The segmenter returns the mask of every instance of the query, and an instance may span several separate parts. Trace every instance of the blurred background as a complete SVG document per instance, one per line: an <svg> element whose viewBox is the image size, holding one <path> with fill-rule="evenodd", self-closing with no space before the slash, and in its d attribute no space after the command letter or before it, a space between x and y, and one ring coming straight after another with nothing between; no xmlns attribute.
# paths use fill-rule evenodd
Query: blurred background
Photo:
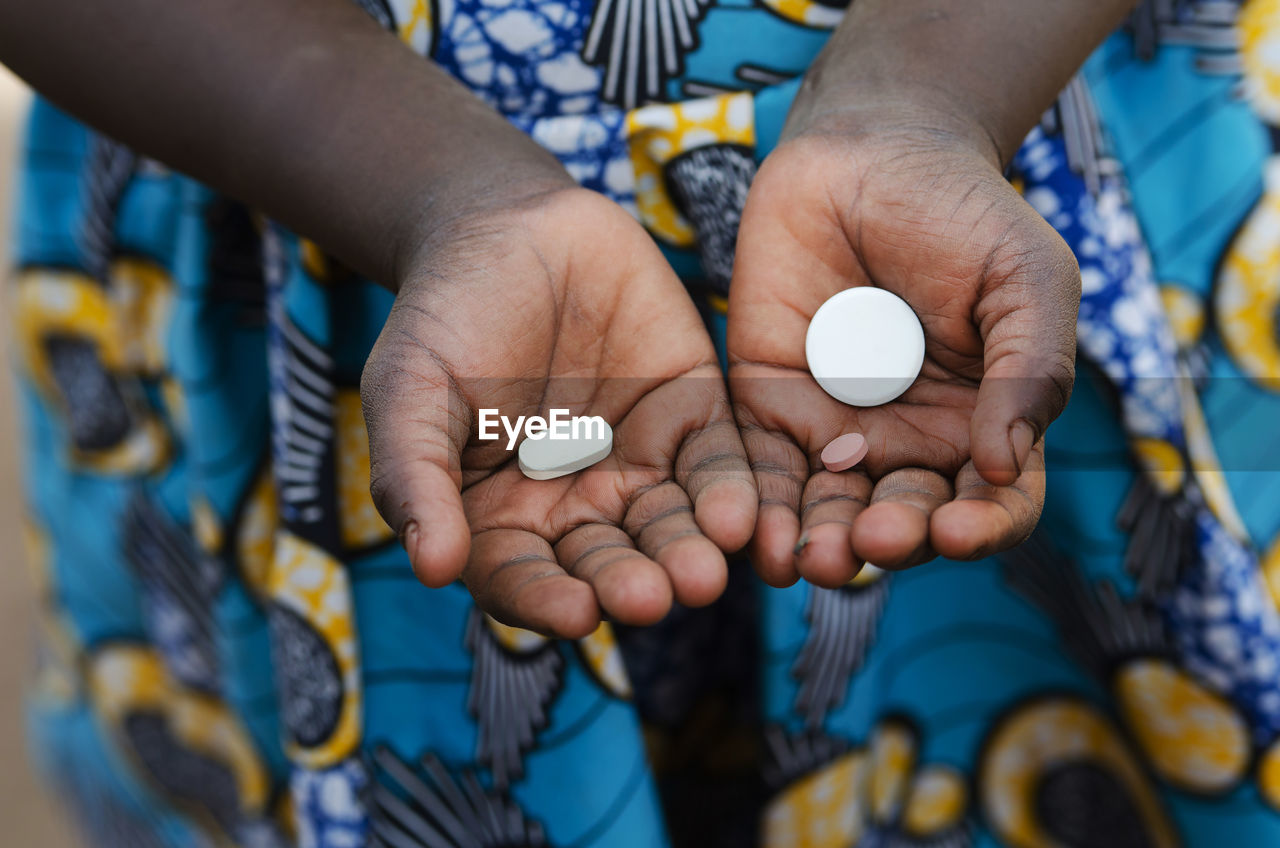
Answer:
<svg viewBox="0 0 1280 848"><path fill-rule="evenodd" d="M0 635L0 820L3 824L0 845L27 848L71 848L76 845L65 812L54 806L30 768L25 743L23 717L24 686L30 666L31 608L36 601L22 558L16 424L9 367L8 308L0 299L0 541ZM18 141L30 92L0 65L0 273L7 279L10 272L8 244L12 229L13 180Z"/></svg>

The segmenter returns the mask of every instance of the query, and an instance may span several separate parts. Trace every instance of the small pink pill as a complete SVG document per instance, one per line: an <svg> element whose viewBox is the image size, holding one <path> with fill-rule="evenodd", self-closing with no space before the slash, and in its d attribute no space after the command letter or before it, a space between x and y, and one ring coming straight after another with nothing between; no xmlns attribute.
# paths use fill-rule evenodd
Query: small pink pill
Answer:
<svg viewBox="0 0 1280 848"><path fill-rule="evenodd" d="M821 460L828 471L835 472L843 471L853 467L865 457L868 451L868 446L865 438L860 433L849 433L840 436L830 442L823 450L821 454Z"/></svg>

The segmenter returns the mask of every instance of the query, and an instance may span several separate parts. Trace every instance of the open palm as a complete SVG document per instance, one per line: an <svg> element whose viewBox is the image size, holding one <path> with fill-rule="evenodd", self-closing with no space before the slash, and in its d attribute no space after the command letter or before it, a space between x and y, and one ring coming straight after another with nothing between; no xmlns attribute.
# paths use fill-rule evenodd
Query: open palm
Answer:
<svg viewBox="0 0 1280 848"><path fill-rule="evenodd" d="M1074 374L1074 324L1079 295L1078 270L1069 249L984 157L972 151L905 132L880 134L834 133L802 135L784 143L765 161L749 194L739 236L729 315L730 382L740 427L761 491L762 505L751 554L765 580L783 586L801 576L827 587L846 582L866 560L888 568L914 565L940 554L955 558L975 558L1011 545L1028 535L1039 516L1044 489L1041 435L1068 399ZM926 351L922 374L902 396L884 406L856 409L829 397L808 374L803 347L809 320L826 299L845 288L876 285L906 299L924 324ZM858 431L868 440L869 453L859 471L825 472L817 456L832 437Z"/></svg>
<svg viewBox="0 0 1280 848"><path fill-rule="evenodd" d="M683 287L643 229L620 208L596 194L573 189L460 226L427 247L410 283L403 287L365 371L362 390L371 443L373 492L384 517L400 532L420 580L438 586L461 576L482 608L504 622L571 639L589 633L604 615L629 623L651 623L665 614L674 599L692 605L708 603L721 593L727 573L723 553L745 545L755 524L757 496L710 340ZM562 409L603 417L614 427L613 453L593 468L547 482L524 478L506 441L478 440L477 412L491 407L510 419Z"/></svg>

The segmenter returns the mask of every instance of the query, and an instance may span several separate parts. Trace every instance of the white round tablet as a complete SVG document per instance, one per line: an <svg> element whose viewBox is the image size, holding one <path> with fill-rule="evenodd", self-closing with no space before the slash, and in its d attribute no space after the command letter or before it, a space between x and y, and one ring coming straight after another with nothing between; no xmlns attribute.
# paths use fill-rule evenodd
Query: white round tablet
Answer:
<svg viewBox="0 0 1280 848"><path fill-rule="evenodd" d="M518 465L524 476L536 480L549 480L577 472L597 463L609 455L612 448L612 428L602 419L597 419L595 424L569 438L553 438L548 434L525 438L520 444L518 450Z"/></svg>
<svg viewBox="0 0 1280 848"><path fill-rule="evenodd" d="M846 289L828 299L817 311L810 322L805 343L807 364L813 377L829 395L849 405L861 407L877 406L895 399L910 387L920 372L924 357L924 333L919 319L905 301L888 291L870 286Z"/></svg>

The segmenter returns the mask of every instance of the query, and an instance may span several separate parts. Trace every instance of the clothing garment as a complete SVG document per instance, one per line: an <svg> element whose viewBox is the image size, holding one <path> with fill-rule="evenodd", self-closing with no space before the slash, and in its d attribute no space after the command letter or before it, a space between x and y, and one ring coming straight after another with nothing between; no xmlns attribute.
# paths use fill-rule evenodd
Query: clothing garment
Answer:
<svg viewBox="0 0 1280 848"><path fill-rule="evenodd" d="M1218 846L1280 843L1280 159L1280 0L1150 0L1091 57L1017 154L1009 178L1072 246L1081 264L1080 376L1068 409L1047 436L1048 496L1040 530L1024 547L975 563L941 561L892 575L871 565L843 588L765 589L739 561L723 601L643 629L604 626L578 642L558 642L499 624L478 611L461 585L425 590L370 501L368 446L358 399L359 373L393 298L261 216L37 103L27 133L11 295L24 432L28 556L40 583L41 649L28 717L39 766L75 811L91 844L106 846L561 846ZM757 164L775 144L797 83L844 9L813 0L359 0L377 21L452 73L560 159L577 180L633 211L688 283L723 351L725 307L740 210Z"/></svg>

